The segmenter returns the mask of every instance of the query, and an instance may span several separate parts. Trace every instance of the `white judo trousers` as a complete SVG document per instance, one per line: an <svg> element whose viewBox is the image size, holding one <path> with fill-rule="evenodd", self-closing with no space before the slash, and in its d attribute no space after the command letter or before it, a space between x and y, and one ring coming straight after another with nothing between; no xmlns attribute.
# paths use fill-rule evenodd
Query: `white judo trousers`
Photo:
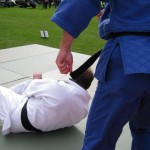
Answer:
<svg viewBox="0 0 150 150"><path fill-rule="evenodd" d="M3 123L2 132L3 135L9 134L11 132L15 133L22 132L30 132L23 128L21 121L21 112L22 108L27 100L29 100L27 107L28 117L31 124L36 128L41 130L45 132L54 130L66 127L69 127L79 122L87 116L88 112L88 105L90 98L90 96L87 91L74 82L70 80L61 80L57 81L52 79L45 78L45 79L28 80L12 87L10 89L6 88L0 86L0 119Z"/></svg>

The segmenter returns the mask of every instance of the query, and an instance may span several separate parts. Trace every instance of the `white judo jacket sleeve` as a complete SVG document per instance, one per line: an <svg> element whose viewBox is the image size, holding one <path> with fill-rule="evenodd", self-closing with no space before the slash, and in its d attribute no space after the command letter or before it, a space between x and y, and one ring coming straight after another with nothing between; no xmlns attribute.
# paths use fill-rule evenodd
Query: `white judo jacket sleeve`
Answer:
<svg viewBox="0 0 150 150"><path fill-rule="evenodd" d="M10 88L11 90L18 94L22 95L24 91L28 85L32 80L28 80L23 82L22 82L18 84L11 87Z"/></svg>

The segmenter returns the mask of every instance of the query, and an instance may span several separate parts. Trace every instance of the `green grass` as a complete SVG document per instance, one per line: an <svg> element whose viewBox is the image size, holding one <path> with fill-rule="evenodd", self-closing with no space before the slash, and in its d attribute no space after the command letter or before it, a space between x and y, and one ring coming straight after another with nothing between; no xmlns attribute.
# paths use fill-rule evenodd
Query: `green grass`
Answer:
<svg viewBox="0 0 150 150"><path fill-rule="evenodd" d="M54 12L55 12L55 8L54 7L46 9L42 9L40 5L35 9L29 8L20 8L16 7L12 8L0 8L0 49L3 49L13 47L26 45L33 44L39 44L52 47L59 48L59 44L61 39L62 29L58 27L55 23L51 22L50 19ZM98 22L97 17L93 18L88 27L75 41L72 47L72 50L76 52L87 54L92 54L101 48L102 48L105 42L99 38L97 29L98 27ZM49 37L48 39L44 39L40 37L40 30L47 30L49 33Z"/></svg>

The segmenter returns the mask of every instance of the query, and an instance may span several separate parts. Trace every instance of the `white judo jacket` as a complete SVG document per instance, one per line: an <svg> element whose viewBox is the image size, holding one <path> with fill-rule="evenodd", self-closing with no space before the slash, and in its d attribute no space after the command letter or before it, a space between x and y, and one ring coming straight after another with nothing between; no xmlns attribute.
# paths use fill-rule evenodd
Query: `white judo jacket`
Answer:
<svg viewBox="0 0 150 150"><path fill-rule="evenodd" d="M90 94L80 86L74 82L70 80L60 80L58 81L46 78L45 79L41 79L29 80L14 86L9 89L0 86L0 118L3 122L2 133L4 135L8 134L11 132L15 133L22 132L31 132L23 128L21 121L21 112L22 108L27 100L28 100L27 110L30 123L36 128L41 130L45 132L54 130L66 127L69 127L79 122L87 116L88 110L88 105L90 98Z"/></svg>

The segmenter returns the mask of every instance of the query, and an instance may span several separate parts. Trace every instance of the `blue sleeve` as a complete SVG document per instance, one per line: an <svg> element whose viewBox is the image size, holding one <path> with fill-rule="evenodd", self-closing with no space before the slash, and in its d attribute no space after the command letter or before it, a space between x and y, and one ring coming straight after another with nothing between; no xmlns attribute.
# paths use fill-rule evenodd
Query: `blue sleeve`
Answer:
<svg viewBox="0 0 150 150"><path fill-rule="evenodd" d="M101 8L100 4L100 0L63 0L57 9L55 13L52 17L51 20L54 22L64 30L71 34L75 39L88 25L91 19L98 14ZM103 0L106 1L108 0Z"/></svg>

